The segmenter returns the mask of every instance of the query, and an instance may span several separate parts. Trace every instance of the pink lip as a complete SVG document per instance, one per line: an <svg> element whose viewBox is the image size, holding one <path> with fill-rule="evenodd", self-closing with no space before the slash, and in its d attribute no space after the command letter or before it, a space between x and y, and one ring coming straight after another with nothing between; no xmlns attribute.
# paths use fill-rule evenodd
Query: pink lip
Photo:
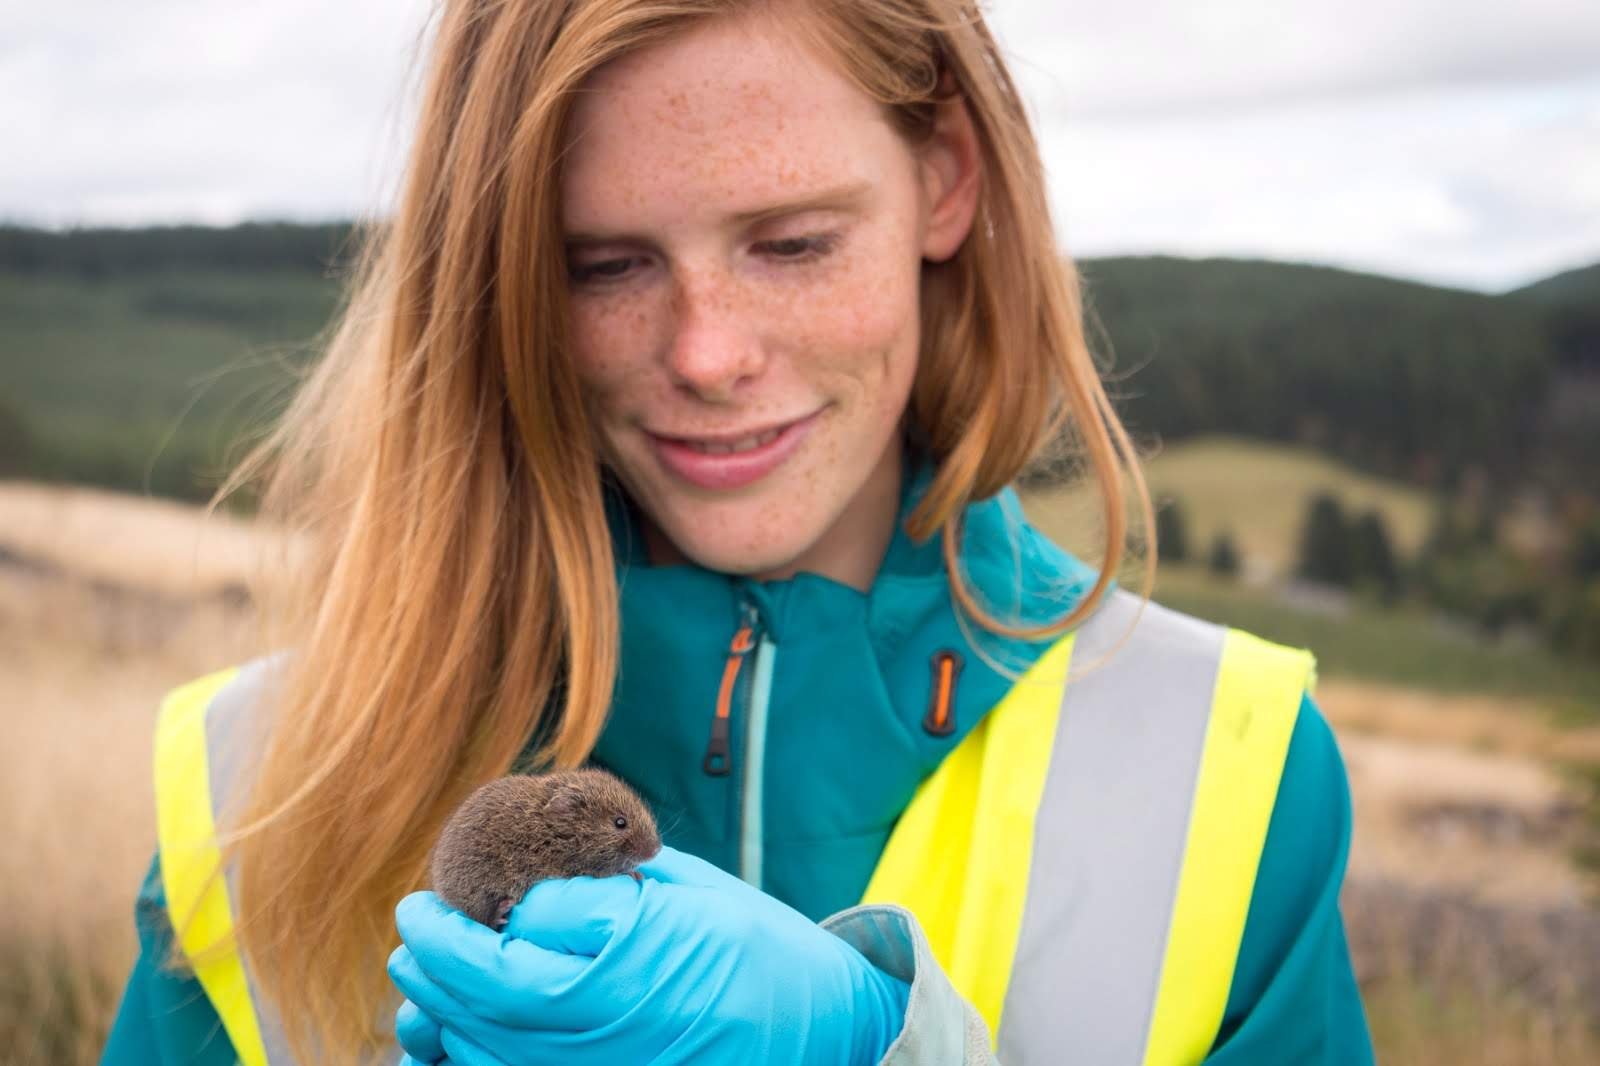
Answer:
<svg viewBox="0 0 1600 1066"><path fill-rule="evenodd" d="M759 447L738 453L710 454L699 451L680 440L646 433L658 459L671 473L698 487L716 490L731 490L750 484L765 476L788 459L799 446L816 420L817 412L784 426L774 439ZM713 441L720 438L707 437L696 440Z"/></svg>

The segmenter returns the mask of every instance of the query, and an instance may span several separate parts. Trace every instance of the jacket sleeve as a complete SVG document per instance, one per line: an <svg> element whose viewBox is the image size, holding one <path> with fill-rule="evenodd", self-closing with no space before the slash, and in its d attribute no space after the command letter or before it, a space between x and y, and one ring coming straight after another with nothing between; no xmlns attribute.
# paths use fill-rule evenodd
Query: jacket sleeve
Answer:
<svg viewBox="0 0 1600 1066"><path fill-rule="evenodd" d="M173 940L160 873L159 859L153 859L135 903L135 920L141 950L127 982L123 998L101 1059L101 1066L230 1066L238 1060L228 1037L201 986L193 976L175 972L164 964L170 956Z"/></svg>
<svg viewBox="0 0 1600 1066"><path fill-rule="evenodd" d="M920 925L910 911L896 905L874 904L851 908L824 919L821 925L859 950L874 966L911 985L902 1030L878 1066L999 1066L990 1048L987 1026L978 1013L955 989L935 959Z"/></svg>
<svg viewBox="0 0 1600 1066"><path fill-rule="evenodd" d="M1243 1066L1267 1061L1309 1066L1364 1066L1375 1061L1338 904L1352 834L1349 783L1332 731L1308 693L1302 700L1265 841L1222 1026L1206 1062L1210 1066Z"/></svg>

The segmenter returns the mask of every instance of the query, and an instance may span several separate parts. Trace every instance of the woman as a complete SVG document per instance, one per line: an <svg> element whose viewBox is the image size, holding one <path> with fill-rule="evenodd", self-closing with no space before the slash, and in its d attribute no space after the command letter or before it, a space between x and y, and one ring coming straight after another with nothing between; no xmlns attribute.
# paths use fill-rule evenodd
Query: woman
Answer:
<svg viewBox="0 0 1600 1066"><path fill-rule="evenodd" d="M156 738L160 852L140 899L141 954L108 1048L108 1062L357 1061L395 1053L428 1062L1363 1062L1372 1058L1336 905L1349 833L1348 790L1331 734L1310 700L1311 656L1148 605L1112 582L1123 553L1126 467L1147 529L1151 513L1132 450L1100 387L1083 336L1077 279L1053 245L1038 154L1014 88L978 13L965 1L454 0L446 4L406 186L392 228L374 243L340 330L279 432L239 478L273 464L265 502L313 544L278 656L192 683L167 698ZM577 879L535 885L501 938L415 890L441 820L471 788L511 767L607 765L653 804L669 844L643 879ZM1066 422L1102 492L1106 565L1088 568L1030 529L1006 486Z"/></svg>

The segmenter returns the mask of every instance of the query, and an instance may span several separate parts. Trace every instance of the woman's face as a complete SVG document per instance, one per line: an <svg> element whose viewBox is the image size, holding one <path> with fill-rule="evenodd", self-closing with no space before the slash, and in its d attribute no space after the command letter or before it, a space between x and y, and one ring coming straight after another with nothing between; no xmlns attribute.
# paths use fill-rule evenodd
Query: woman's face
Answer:
<svg viewBox="0 0 1600 1066"><path fill-rule="evenodd" d="M562 176L562 219L569 267L574 355L602 433L606 457L658 533L683 556L715 571L781 578L803 568L862 585L870 582L888 540L898 502L900 450L898 428L918 362L920 264L952 255L970 227L976 188L965 108L944 104L933 141L914 150L891 128L878 104L769 20L715 19L598 70L578 102Z"/></svg>

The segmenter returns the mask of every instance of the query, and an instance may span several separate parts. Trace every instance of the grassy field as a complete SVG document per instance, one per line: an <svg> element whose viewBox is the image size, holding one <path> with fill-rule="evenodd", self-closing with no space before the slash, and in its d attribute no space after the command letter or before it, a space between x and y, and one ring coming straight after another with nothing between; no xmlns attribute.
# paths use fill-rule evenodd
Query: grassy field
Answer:
<svg viewBox="0 0 1600 1066"><path fill-rule="evenodd" d="M1600 721L1600 669L1556 656L1537 646L1477 638L1425 612L1410 609L1386 610L1357 603L1341 614L1321 613L1294 608L1272 594L1217 579L1196 567L1167 567L1159 577L1155 598L1168 606L1256 633L1268 639L1314 650L1324 674L1357 676L1438 691L1530 699L1541 703L1549 712L1578 724Z"/></svg>
<svg viewBox="0 0 1600 1066"><path fill-rule="evenodd" d="M1568 856L1583 835L1585 794L1559 768L1600 764L1600 731L1552 708L1592 691L1587 673L1545 677L1549 665L1534 649L1502 648L1501 683L1466 692L1458 681L1484 649L1459 648L1424 619L1308 616L1276 601L1270 587L1240 589L1174 568L1161 574L1157 599L1317 650L1324 670L1318 701L1340 735L1355 797L1357 825L1344 906L1359 978L1382 1063L1475 1066L1600 1061L1595 1005L1600 999L1600 920L1586 902L1590 881ZM12 843L0 868L0 1045L5 1062L78 1064L95 1062L134 951L131 899L154 846L149 771L151 725L162 691L254 651L249 606L231 592L273 545L257 529L221 514L203 522L194 507L0 481L0 584L0 706L11 743L0 747L0 821ZM1392 663L1407 659L1431 664L1401 685ZM1350 635L1383 624L1370 639Z"/></svg>
<svg viewBox="0 0 1600 1066"><path fill-rule="evenodd" d="M1247 575L1255 584L1283 578L1293 565L1308 501L1319 492L1332 492L1342 501L1347 515L1374 508L1382 514L1397 552L1412 554L1423 541L1431 515L1431 499L1419 490L1357 472L1311 449L1224 436L1207 436L1155 448L1143 467L1153 502L1178 501L1186 522L1189 552L1203 559L1216 534L1232 534ZM1034 491L1028 497L1030 518L1066 543L1075 544L1098 504L1087 486Z"/></svg>
<svg viewBox="0 0 1600 1066"><path fill-rule="evenodd" d="M242 531L223 518L203 528L194 509L79 490L66 492L0 483L0 545L8 551L0 570L0 711L8 742L0 746L0 823L8 839L0 872L0 1062L72 1065L96 1062L135 949L132 898L152 854L154 835L150 766L154 711L163 692L182 681L233 662L249 648L250 617L238 598L225 590L247 573Z"/></svg>

